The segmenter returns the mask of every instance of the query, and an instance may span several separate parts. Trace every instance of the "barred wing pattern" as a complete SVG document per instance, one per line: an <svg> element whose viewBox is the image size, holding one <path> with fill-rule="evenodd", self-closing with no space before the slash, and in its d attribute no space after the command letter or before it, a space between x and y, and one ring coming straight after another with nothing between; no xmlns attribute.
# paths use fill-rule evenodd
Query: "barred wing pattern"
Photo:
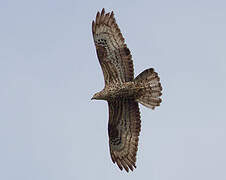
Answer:
<svg viewBox="0 0 226 180"><path fill-rule="evenodd" d="M136 157L138 142L138 138L140 130L141 125L139 108L138 103L131 99L121 98L120 100L108 101L109 111L109 122L108 126L109 142L111 158L114 163L116 162L118 166L121 170L125 169L126 171L133 170L133 168L136 168Z"/></svg>
<svg viewBox="0 0 226 180"><path fill-rule="evenodd" d="M124 39L117 24L115 20L113 10L110 15L110 13L105 14L105 10L103 8L101 12L102 13L98 12L96 16L96 20L92 22L92 29L93 37L96 48L98 58L104 75L105 85L111 84L112 83L116 83L121 84L125 82L132 81L134 78L134 72L132 58L129 50L124 42Z"/></svg>

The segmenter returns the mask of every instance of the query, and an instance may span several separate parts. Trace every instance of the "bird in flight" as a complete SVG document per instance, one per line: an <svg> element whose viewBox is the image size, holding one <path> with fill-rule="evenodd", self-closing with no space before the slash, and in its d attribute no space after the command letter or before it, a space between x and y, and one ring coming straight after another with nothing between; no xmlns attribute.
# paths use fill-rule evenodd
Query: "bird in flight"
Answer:
<svg viewBox="0 0 226 180"><path fill-rule="evenodd" d="M153 68L146 69L135 78L134 77L134 71L132 57L129 49L128 49L126 44L114 17L114 12L106 13L103 7L102 11L97 13L95 21L92 22L92 32L98 59L104 75L105 86L103 90L93 95L92 99L99 100L105 100L108 102L109 114L108 130L110 153L113 163L116 163L121 170L125 169L128 172L136 167L136 155L138 147L138 142L141 125L140 115L138 103L152 109L160 105L161 101L162 89L159 76L158 75Z"/></svg>

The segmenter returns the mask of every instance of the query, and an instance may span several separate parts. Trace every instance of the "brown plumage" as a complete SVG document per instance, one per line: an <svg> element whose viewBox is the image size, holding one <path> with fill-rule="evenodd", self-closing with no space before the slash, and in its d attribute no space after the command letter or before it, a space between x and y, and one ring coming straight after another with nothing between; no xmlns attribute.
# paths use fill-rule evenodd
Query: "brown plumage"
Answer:
<svg viewBox="0 0 226 180"><path fill-rule="evenodd" d="M122 171L124 169L128 172L136 167L136 155L138 146L138 142L141 124L138 102L149 108L153 109L161 104L161 100L160 98L162 89L158 75L153 68L148 69L144 71L134 79L134 72L132 58L130 51L124 41L124 39L115 20L113 11L106 14L104 8L102 11L97 13L96 20L92 22L92 29L93 37L96 48L97 54L103 73L105 82L105 86L103 90L95 94L91 99L105 100L108 102L109 112L109 119L108 128L110 152L113 163L114 161Z"/></svg>

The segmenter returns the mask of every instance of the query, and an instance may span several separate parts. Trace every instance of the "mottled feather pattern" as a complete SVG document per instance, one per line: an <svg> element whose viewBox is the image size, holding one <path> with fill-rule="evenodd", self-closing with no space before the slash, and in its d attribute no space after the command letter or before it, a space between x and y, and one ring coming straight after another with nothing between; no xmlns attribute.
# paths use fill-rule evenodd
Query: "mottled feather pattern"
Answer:
<svg viewBox="0 0 226 180"><path fill-rule="evenodd" d="M133 63L131 54L125 43L122 35L114 17L114 13L113 12L105 14L104 8L102 11L97 13L96 17L96 21L92 21L92 28L93 36L95 44L97 51L98 58L104 75L105 83L106 84L114 83L118 82L122 83L132 81L134 77ZM111 73L115 76L109 77Z"/></svg>
<svg viewBox="0 0 226 180"><path fill-rule="evenodd" d="M135 165L136 159L136 155L138 143L138 138L140 130L141 125L140 124L140 114L139 110L138 103L133 100L122 98L121 99L112 101L108 101L109 109L109 123L108 127L109 137L109 141L111 157L113 162L116 163L121 170L124 168L128 173L129 169L132 170L137 166Z"/></svg>

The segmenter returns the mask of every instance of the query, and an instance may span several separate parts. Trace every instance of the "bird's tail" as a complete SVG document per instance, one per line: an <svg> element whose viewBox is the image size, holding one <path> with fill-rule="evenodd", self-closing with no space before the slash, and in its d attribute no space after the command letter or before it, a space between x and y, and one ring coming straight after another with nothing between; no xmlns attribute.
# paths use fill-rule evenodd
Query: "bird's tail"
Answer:
<svg viewBox="0 0 226 180"><path fill-rule="evenodd" d="M162 92L162 89L159 76L158 75L154 70L153 68L149 68L151 69L147 69L138 75L134 80L135 82L140 84L142 88L141 91L141 96L139 96L136 100L136 101L149 108L153 109L157 106L159 106L162 100L161 100L160 96L162 95L161 90Z"/></svg>

